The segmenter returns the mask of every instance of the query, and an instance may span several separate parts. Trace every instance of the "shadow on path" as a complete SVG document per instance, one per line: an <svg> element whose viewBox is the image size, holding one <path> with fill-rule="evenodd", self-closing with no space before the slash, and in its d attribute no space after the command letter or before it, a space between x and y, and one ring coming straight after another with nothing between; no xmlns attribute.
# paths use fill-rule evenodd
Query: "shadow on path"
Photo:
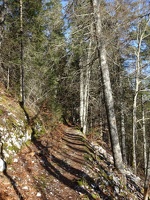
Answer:
<svg viewBox="0 0 150 200"><path fill-rule="evenodd" d="M17 187L16 183L13 179L7 172L8 171L4 171L4 174L10 182L13 187L13 188L17 195L19 199L20 200L24 200L23 196L22 196Z"/></svg>
<svg viewBox="0 0 150 200"><path fill-rule="evenodd" d="M79 180L84 179L87 184L102 198L107 200L111 199L110 197L103 193L103 192L98 186L94 180L94 179L90 177L87 173L84 172L79 169L77 169L69 164L63 160L51 154L47 151L43 151L46 147L39 141L35 139L33 142L37 148L37 149L41 152L37 155L40 160L42 160L41 164L42 166L49 174L50 175L56 178L61 182L67 186L75 191L83 194L87 196L90 200L94 200L94 199L90 192L85 188L79 185L78 182ZM68 178L59 171L62 171L63 170L76 178L73 179L70 179ZM48 158L52 157L51 158L51 159ZM57 169L56 167L57 165Z"/></svg>
<svg viewBox="0 0 150 200"><path fill-rule="evenodd" d="M103 193L103 192L98 186L94 179L91 177L86 173L81 170L74 167L69 164L71 160L71 156L67 151L68 156L63 159L63 155L62 154L61 159L54 155L47 146L43 145L40 140L39 140L34 137L35 132L30 118L27 112L23 106L21 106L27 118L28 124L31 125L32 131L32 136L31 140L34 145L35 145L39 152L36 156L41 162L40 163L43 168L52 176L59 180L62 183L68 187L79 193L81 193L87 196L90 200L94 200L95 198L91 195L92 191L89 190L85 187L80 186L78 182L79 180L84 179L90 188L94 191L103 199L111 200L112 198ZM73 152L78 152L84 159L84 155L87 154L95 159L93 155L93 150L86 139L80 134L76 134L78 132L70 129L65 132L64 130L64 139L61 141ZM70 176L66 176L61 173L62 169L65 173L63 174L70 174ZM63 147L60 148L63 150ZM70 178L70 177L74 177L75 178ZM58 151L57 154L59 156ZM67 160L67 162L65 161L63 160Z"/></svg>

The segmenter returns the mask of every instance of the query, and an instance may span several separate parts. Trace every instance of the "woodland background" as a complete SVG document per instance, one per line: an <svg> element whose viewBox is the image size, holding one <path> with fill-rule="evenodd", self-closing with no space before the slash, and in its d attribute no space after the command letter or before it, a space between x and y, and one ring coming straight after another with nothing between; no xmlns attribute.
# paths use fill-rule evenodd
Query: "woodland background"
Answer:
<svg viewBox="0 0 150 200"><path fill-rule="evenodd" d="M135 173L140 173L144 174L148 173L148 164L150 136L149 130L150 126L150 55L150 3L146 0L100 0L70 0L66 1L54 0L0 0L0 81L13 96L20 101L22 106L34 109L38 112L44 107L54 113L57 119L81 128L84 134L92 134L97 135L103 140L112 146L116 168L122 168L117 159L120 155L116 155L116 143L117 145L117 152L121 153L124 163L133 167Z"/></svg>

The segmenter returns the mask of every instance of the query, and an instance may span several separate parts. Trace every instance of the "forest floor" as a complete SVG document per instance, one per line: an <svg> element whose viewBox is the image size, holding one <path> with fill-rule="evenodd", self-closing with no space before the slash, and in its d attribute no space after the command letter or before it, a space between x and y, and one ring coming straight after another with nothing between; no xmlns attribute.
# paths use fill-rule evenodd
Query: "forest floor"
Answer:
<svg viewBox="0 0 150 200"><path fill-rule="evenodd" d="M111 182L111 180L115 183L120 179L113 178L109 181L110 173L106 172L114 170L110 162L98 162L93 149L80 131L61 125L57 129L48 134L42 136L36 139L31 143L24 146L20 152L16 155L7 167L7 172L0 177L0 200L71 200L88 200L86 199L94 200L107 199L105 200L117 199L142 199L142 194L140 188L136 188L137 198L132 198L132 191L130 195L119 189L119 183L117 183L115 187ZM100 181L104 183L99 188L98 178L101 177ZM132 189L135 194L135 189Z"/></svg>

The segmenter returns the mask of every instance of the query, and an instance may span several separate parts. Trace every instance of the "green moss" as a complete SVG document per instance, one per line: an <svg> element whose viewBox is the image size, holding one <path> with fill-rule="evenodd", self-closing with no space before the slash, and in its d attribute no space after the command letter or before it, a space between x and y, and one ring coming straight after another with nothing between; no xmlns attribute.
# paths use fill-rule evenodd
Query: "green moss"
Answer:
<svg viewBox="0 0 150 200"><path fill-rule="evenodd" d="M97 194L93 193L91 194L93 198L93 199L97 200L99 197Z"/></svg>
<svg viewBox="0 0 150 200"><path fill-rule="evenodd" d="M20 128L20 126L16 120L13 116L9 116L7 119L7 128L8 130L17 129L19 126Z"/></svg>
<svg viewBox="0 0 150 200"><path fill-rule="evenodd" d="M42 176L40 176L38 180L40 183L40 185L43 189L46 188L47 181L46 177Z"/></svg>
<svg viewBox="0 0 150 200"><path fill-rule="evenodd" d="M102 177L106 180L110 180L108 175L107 175L105 171L101 170L100 173Z"/></svg>
<svg viewBox="0 0 150 200"><path fill-rule="evenodd" d="M0 109L0 115L3 115L4 111Z"/></svg>
<svg viewBox="0 0 150 200"><path fill-rule="evenodd" d="M81 199L84 200L89 200L89 199L86 195Z"/></svg>
<svg viewBox="0 0 150 200"><path fill-rule="evenodd" d="M15 151L16 153L20 150L19 149L17 146L13 145L12 146L8 146L8 148L7 149L11 151Z"/></svg>
<svg viewBox="0 0 150 200"><path fill-rule="evenodd" d="M87 152L84 156L84 159L88 161L93 162L94 160L91 154L90 153L88 154Z"/></svg>
<svg viewBox="0 0 150 200"><path fill-rule="evenodd" d="M7 165L12 164L13 158L10 154L9 156L6 160L6 163L9 164Z"/></svg>
<svg viewBox="0 0 150 200"><path fill-rule="evenodd" d="M24 145L29 146L30 146L31 142L30 140L27 140Z"/></svg>
<svg viewBox="0 0 150 200"><path fill-rule="evenodd" d="M77 181L78 184L81 188L84 184L83 183L83 180L81 179Z"/></svg>
<svg viewBox="0 0 150 200"><path fill-rule="evenodd" d="M8 146L6 142L4 142L3 145L3 149L6 150L7 150Z"/></svg>
<svg viewBox="0 0 150 200"><path fill-rule="evenodd" d="M41 175L34 177L36 181L37 179L38 184L36 185L36 189L41 190L39 191L44 191L47 186L47 182L51 181L48 179L47 181L47 177L43 174L44 175Z"/></svg>
<svg viewBox="0 0 150 200"><path fill-rule="evenodd" d="M85 179L83 178L82 178L77 181L77 182L80 187L88 187L86 186L90 187L89 186Z"/></svg>
<svg viewBox="0 0 150 200"><path fill-rule="evenodd" d="M43 127L39 130L41 131L34 129L34 137L37 138L38 138L46 133L44 128Z"/></svg>

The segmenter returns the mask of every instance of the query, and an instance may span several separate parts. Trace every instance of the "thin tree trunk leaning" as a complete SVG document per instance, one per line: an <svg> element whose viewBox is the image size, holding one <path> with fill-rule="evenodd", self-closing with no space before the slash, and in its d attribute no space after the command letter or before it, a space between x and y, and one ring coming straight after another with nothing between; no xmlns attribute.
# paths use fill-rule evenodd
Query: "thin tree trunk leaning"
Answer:
<svg viewBox="0 0 150 200"><path fill-rule="evenodd" d="M148 200L150 197L150 146L149 148L148 156L147 165L146 174L145 178L144 189L144 200Z"/></svg>
<svg viewBox="0 0 150 200"><path fill-rule="evenodd" d="M122 157L121 150L119 142L118 132L117 129L116 120L114 108L114 103L111 86L110 79L109 70L107 62L107 54L105 45L105 41L103 37L102 28L100 4L100 0L94 0L92 1L93 5L94 14L96 26L97 43L98 47L97 47L99 55L100 64L102 75L104 89L105 101L107 112L108 121L110 134L112 150L113 154L114 162L115 167L122 173L124 173L124 169Z"/></svg>

